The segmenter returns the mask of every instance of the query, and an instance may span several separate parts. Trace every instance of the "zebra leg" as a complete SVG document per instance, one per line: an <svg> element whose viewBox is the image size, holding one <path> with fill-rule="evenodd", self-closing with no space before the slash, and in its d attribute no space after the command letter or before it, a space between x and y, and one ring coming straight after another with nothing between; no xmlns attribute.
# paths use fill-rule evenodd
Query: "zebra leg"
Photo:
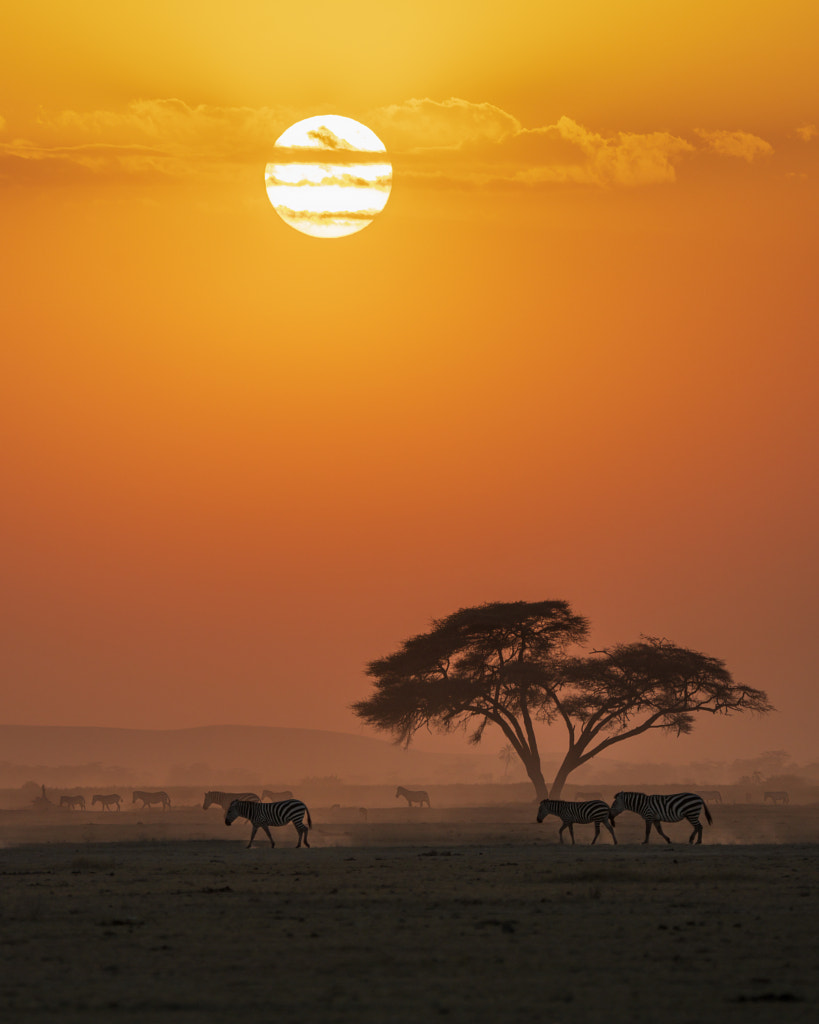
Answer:
<svg viewBox="0 0 819 1024"><path fill-rule="evenodd" d="M261 827L267 835L270 840L272 849L275 847L275 843L267 825L262 823Z"/></svg>
<svg viewBox="0 0 819 1024"><path fill-rule="evenodd" d="M649 843L651 827L652 827L652 822L646 819L646 823L645 838L642 845L645 845Z"/></svg>
<svg viewBox="0 0 819 1024"><path fill-rule="evenodd" d="M671 839L663 832L660 821L655 821L654 824L657 832L665 839L667 843L671 844Z"/></svg>
<svg viewBox="0 0 819 1024"><path fill-rule="evenodd" d="M591 845L594 845L597 841L600 831L600 826L599 822L595 821L594 824L595 831L593 841L592 839Z"/></svg>
<svg viewBox="0 0 819 1024"><path fill-rule="evenodd" d="M606 827L610 833L612 837L614 843L616 846L618 842L613 828L608 820L604 822Z"/></svg>
<svg viewBox="0 0 819 1024"><path fill-rule="evenodd" d="M254 838L259 826L253 824L250 840L246 848L251 848L253 843Z"/></svg>
<svg viewBox="0 0 819 1024"><path fill-rule="evenodd" d="M562 844L564 843L563 836L563 831L568 827L568 822L563 822L559 830L559 835L560 843Z"/></svg>
<svg viewBox="0 0 819 1024"><path fill-rule="evenodd" d="M301 847L303 839L305 847L309 848L310 846L308 839L308 829L302 824L296 826L299 837L297 848Z"/></svg>
<svg viewBox="0 0 819 1024"><path fill-rule="evenodd" d="M689 844L694 844L696 839L696 844L702 844L702 839L703 827L701 823L698 819L696 822L690 822L695 826L689 840Z"/></svg>
<svg viewBox="0 0 819 1024"><path fill-rule="evenodd" d="M573 831L573 824L574 823L570 822L568 824L569 832L572 841L572 845L575 845L575 839Z"/></svg>

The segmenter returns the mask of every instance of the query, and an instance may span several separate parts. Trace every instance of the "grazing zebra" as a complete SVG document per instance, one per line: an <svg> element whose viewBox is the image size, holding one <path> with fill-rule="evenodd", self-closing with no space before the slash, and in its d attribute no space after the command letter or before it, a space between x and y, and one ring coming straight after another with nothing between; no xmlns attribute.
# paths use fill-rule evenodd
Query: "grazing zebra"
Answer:
<svg viewBox="0 0 819 1024"><path fill-rule="evenodd" d="M86 803L85 798L81 795L72 796L64 795L60 799L60 807L67 807L71 809L86 809Z"/></svg>
<svg viewBox="0 0 819 1024"><path fill-rule="evenodd" d="M232 801L237 800L256 802L260 802L260 797L256 794L251 792L239 793L228 793L220 791L208 791L204 797L203 809L207 810L211 805L216 804L220 806L224 811L228 810Z"/></svg>
<svg viewBox="0 0 819 1024"><path fill-rule="evenodd" d="M169 796L165 791L150 792L140 791L133 791L132 804L138 799L142 801L142 809L149 807L153 804L161 803L163 806L163 810L171 808L171 802Z"/></svg>
<svg viewBox="0 0 819 1024"><path fill-rule="evenodd" d="M253 826L251 836L247 848L251 848L257 829L262 828L271 842L271 846L276 847L268 826L280 827L292 821L299 835L297 848L301 847L303 839L305 847L309 848L308 831L312 826L311 816L305 804L296 798L272 803L237 800L232 801L225 816L225 824L229 827L238 816L248 819ZM307 826L303 821L306 814Z"/></svg>
<svg viewBox="0 0 819 1024"><path fill-rule="evenodd" d="M275 792L264 788L262 795L262 800L274 802L278 802L293 798L293 793L289 790L279 792Z"/></svg>
<svg viewBox="0 0 819 1024"><path fill-rule="evenodd" d="M712 818L706 803L701 796L691 793L682 793L670 795L651 795L635 792L621 792L616 794L611 809L612 819L627 809L642 816L646 822L646 830L644 844L648 844L652 824L667 843L671 843L670 839L662 830L660 822L678 822L685 817L694 828L688 842L701 844L703 827L699 820L700 811L704 811L708 823L712 825Z"/></svg>
<svg viewBox="0 0 819 1024"><path fill-rule="evenodd" d="M353 815L356 809L352 807L343 807L337 803L329 807L329 811L337 820L342 819L346 816ZM358 817L365 822L368 820L368 811L366 807L358 807L357 810Z"/></svg>
<svg viewBox="0 0 819 1024"><path fill-rule="evenodd" d="M408 806L412 807L415 802L421 806L425 803L429 808L430 804L428 793L425 791L416 791L408 790L402 786L398 786L396 794L396 798L403 797L407 800Z"/></svg>
<svg viewBox="0 0 819 1024"><path fill-rule="evenodd" d="M723 804L722 796L720 791L702 791L699 795L706 801Z"/></svg>
<svg viewBox="0 0 819 1024"><path fill-rule="evenodd" d="M765 791L763 802L767 802L769 800L774 804L780 803L789 804L789 795L787 791Z"/></svg>
<svg viewBox="0 0 819 1024"><path fill-rule="evenodd" d="M536 820L540 824L547 815L552 814L560 818L563 824L559 830L559 837L562 845L564 841L562 833L568 827L573 844L575 843L573 828L573 823L593 823L595 827L595 833L591 845L595 844L600 833L600 823L604 824L612 836L614 843L618 843L613 829L614 821L610 816L610 808L603 800L593 800L578 802L545 799L540 802Z"/></svg>
<svg viewBox="0 0 819 1024"><path fill-rule="evenodd" d="M94 795L92 801L92 808L98 801L101 805L101 809L104 811L109 808L110 805L116 805L116 810L119 811L121 810L120 804L121 798L119 794L110 794L108 795Z"/></svg>

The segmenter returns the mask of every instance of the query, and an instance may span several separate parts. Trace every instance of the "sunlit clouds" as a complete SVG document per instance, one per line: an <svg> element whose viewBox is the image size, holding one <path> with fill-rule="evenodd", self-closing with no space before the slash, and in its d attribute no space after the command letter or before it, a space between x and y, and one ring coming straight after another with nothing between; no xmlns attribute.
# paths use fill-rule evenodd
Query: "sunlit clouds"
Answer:
<svg viewBox="0 0 819 1024"><path fill-rule="evenodd" d="M266 188L275 190L275 203L307 224L309 210L300 205L308 197L325 212L350 214L350 227L383 208L394 172L410 183L433 187L494 188L534 188L567 185L622 188L674 184L696 161L717 156L763 166L781 149L781 175L806 170L783 142L789 138L809 143L819 134L814 123L782 129L778 145L749 130L692 127L685 132L605 130L564 113L551 124L526 126L512 113L488 102L453 97L442 100L415 98L366 111L361 116L372 129L359 125L367 135L343 137L315 116L299 123L310 124L310 137L296 138L281 130L299 116L287 108L192 105L173 98L134 101L121 110L41 111L32 124L6 124L0 144L0 177L9 183L48 179L69 181L79 176L198 180L256 180L259 166L266 166ZM313 159L318 151L333 158L320 165Z"/></svg>
<svg viewBox="0 0 819 1024"><path fill-rule="evenodd" d="M306 234L316 237L340 237L354 233L367 226L386 204L392 184L392 170L382 142L370 129L351 119L335 115L325 115L305 119L291 126L276 140L274 160L265 166L265 186L271 203L285 223Z"/></svg>
<svg viewBox="0 0 819 1024"><path fill-rule="evenodd" d="M698 130L697 133L714 152L722 155L740 158L750 163L760 156L771 156L774 151L772 146L765 140L750 133L742 131L712 131Z"/></svg>

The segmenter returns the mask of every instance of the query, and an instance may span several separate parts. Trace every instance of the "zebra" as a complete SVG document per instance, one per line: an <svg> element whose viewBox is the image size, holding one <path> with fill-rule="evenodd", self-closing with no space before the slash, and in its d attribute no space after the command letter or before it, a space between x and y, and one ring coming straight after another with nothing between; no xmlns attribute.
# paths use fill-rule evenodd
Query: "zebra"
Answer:
<svg viewBox="0 0 819 1024"><path fill-rule="evenodd" d="M662 830L660 822L676 822L686 818L694 828L688 842L701 844L703 827L699 820L700 811L704 811L708 823L712 825L712 818L706 803L701 796L691 793L682 793L670 795L649 795L637 792L619 792L615 796L611 809L612 819L627 809L645 818L646 826L644 844L648 844L652 824L667 843L671 843L670 839Z"/></svg>
<svg viewBox="0 0 819 1024"><path fill-rule="evenodd" d="M559 830L560 843L563 844L563 831L568 827L573 844L575 843L573 828L573 823L593 823L595 827L595 833L591 845L595 845L600 833L600 824L603 823L611 834L614 844L618 844L614 829L614 820L611 815L609 806L603 800L593 800L578 802L545 799L540 802L536 820L540 824L547 815L553 814L561 819L563 824Z"/></svg>
<svg viewBox="0 0 819 1024"><path fill-rule="evenodd" d="M120 804L121 798L119 794L111 794L107 795L94 795L92 801L92 808L98 801L101 805L101 809L104 811L108 809L110 805L115 804L117 812L121 810Z"/></svg>
<svg viewBox="0 0 819 1024"><path fill-rule="evenodd" d="M304 846L309 848L308 831L312 826L312 820L308 809L302 801L295 799L276 802L260 802L237 800L231 802L225 816L225 825L229 827L238 816L248 819L253 826L251 836L247 848L251 847L257 830L261 827L271 841L271 847L276 847L268 826L280 827L292 821L299 835L298 849L304 840ZM303 821L306 814L307 826Z"/></svg>
<svg viewBox="0 0 819 1024"><path fill-rule="evenodd" d="M774 804L780 803L789 804L789 795L787 791L766 791L764 794L763 803L769 800Z"/></svg>
<svg viewBox="0 0 819 1024"><path fill-rule="evenodd" d="M212 804L217 804L225 811L227 811L232 801L237 800L256 802L260 802L260 797L256 794L251 792L239 793L228 793L220 791L208 791L204 797L203 810L207 810Z"/></svg>
<svg viewBox="0 0 819 1024"><path fill-rule="evenodd" d="M723 803L722 797L720 791L703 791L699 794L703 800L707 800L714 803Z"/></svg>
<svg viewBox="0 0 819 1024"><path fill-rule="evenodd" d="M340 820L348 816L353 815L357 811L358 817L363 821L368 821L368 811L366 807L360 807L356 808L350 807L344 807L337 803L329 807L329 812L335 819Z"/></svg>
<svg viewBox="0 0 819 1024"><path fill-rule="evenodd" d="M396 798L403 797L407 800L408 806L412 807L415 802L421 806L425 803L429 808L430 802L427 791L416 791L408 790L402 786L398 786L396 794Z"/></svg>
<svg viewBox="0 0 819 1024"><path fill-rule="evenodd" d="M86 810L86 802L84 796L80 795L68 796L70 795L63 795L60 799L60 807L67 807L71 809L77 809Z"/></svg>
<svg viewBox="0 0 819 1024"><path fill-rule="evenodd" d="M264 788L262 795L262 800L265 801L277 802L289 799L293 799L293 794L290 790L286 790L279 792L275 792Z"/></svg>
<svg viewBox="0 0 819 1024"><path fill-rule="evenodd" d="M138 799L142 801L142 809L151 807L149 805L161 803L163 806L163 810L171 808L171 802L169 796L165 791L150 792L140 791L133 791L132 804L136 802Z"/></svg>

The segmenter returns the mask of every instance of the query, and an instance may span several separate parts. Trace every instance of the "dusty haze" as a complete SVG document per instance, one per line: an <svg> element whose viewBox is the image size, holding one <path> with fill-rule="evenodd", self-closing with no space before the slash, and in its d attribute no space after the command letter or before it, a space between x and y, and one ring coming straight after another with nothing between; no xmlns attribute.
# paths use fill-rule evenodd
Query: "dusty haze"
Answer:
<svg viewBox="0 0 819 1024"><path fill-rule="evenodd" d="M765 719L707 722L679 746L645 739L623 756L658 761L729 760L781 748L803 763L814 757L817 577L817 312L819 129L815 102L819 6L801 1L701 3L660 4L647 20L645 0L556 5L518 2L321 5L245 3L226 17L222 3L186 0L170 4L16 4L0 38L0 218L6 262L0 408L2 443L0 658L5 723L172 729L240 722L356 733L348 706L368 693L364 665L458 608L493 601L564 599L591 621L595 647L655 635L723 659L738 681L767 691L779 711ZM391 200L369 228L344 240L307 239L280 221L264 193L264 169L274 141L291 123L321 111L360 119L385 142L394 170Z"/></svg>

